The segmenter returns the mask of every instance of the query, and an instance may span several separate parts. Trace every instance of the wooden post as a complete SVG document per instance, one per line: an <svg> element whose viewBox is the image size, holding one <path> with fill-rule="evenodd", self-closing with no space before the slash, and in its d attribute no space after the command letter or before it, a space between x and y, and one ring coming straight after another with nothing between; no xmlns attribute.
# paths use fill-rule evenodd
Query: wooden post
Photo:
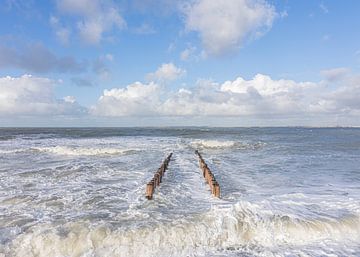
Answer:
<svg viewBox="0 0 360 257"><path fill-rule="evenodd" d="M211 193L216 197L220 198L220 187L213 174L207 165L205 161L202 157L198 150L195 150L195 154L198 155L199 159L199 166L203 173L203 177L205 178L206 183L208 183L210 188Z"/></svg>
<svg viewBox="0 0 360 257"><path fill-rule="evenodd" d="M157 174L159 179L159 183L163 182L162 181L162 175L160 170L159 170L155 173Z"/></svg>
<svg viewBox="0 0 360 257"><path fill-rule="evenodd" d="M160 177L158 173L155 173L154 177L155 179L156 186L157 188L160 184Z"/></svg>
<svg viewBox="0 0 360 257"><path fill-rule="evenodd" d="M147 182L146 191L146 197L148 200L152 200L153 198L154 187L154 183L153 182L149 182L148 184Z"/></svg>
<svg viewBox="0 0 360 257"><path fill-rule="evenodd" d="M210 172L209 174L210 170L206 168L205 170L204 168L205 176L205 180L207 184L209 181Z"/></svg>
<svg viewBox="0 0 360 257"><path fill-rule="evenodd" d="M215 195L216 179L215 181L214 177L211 182L211 188L210 186L211 190L212 195Z"/></svg>
<svg viewBox="0 0 360 257"><path fill-rule="evenodd" d="M152 179L146 186L146 198L150 200L153 198L153 194L155 190L156 187L160 186L160 184L165 173L172 156L172 153L170 153L165 159L162 163L161 167L156 171Z"/></svg>
<svg viewBox="0 0 360 257"><path fill-rule="evenodd" d="M215 188L215 192L214 196L220 198L220 187L218 183L216 181Z"/></svg>

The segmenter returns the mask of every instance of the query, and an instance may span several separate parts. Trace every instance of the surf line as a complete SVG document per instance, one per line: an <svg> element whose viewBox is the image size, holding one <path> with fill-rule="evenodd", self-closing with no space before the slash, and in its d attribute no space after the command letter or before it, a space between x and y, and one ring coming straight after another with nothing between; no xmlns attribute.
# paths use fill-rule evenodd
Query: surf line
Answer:
<svg viewBox="0 0 360 257"><path fill-rule="evenodd" d="M171 152L163 162L161 166L155 173L152 179L147 183L146 188L146 197L148 200L152 200L153 199L153 195L156 187L159 187L163 177L167 169L172 156L172 154Z"/></svg>
<svg viewBox="0 0 360 257"><path fill-rule="evenodd" d="M202 157L198 150L195 150L195 154L198 155L199 159L199 166L203 173L203 177L204 177L206 182L209 184L212 195L218 198L220 198L220 186L218 182L216 181L215 177L209 168L205 161Z"/></svg>

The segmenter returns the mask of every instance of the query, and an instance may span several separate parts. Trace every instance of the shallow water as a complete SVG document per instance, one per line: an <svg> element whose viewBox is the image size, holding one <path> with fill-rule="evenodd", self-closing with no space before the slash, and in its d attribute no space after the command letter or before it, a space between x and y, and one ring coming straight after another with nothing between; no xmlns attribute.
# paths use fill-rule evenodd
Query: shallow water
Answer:
<svg viewBox="0 0 360 257"><path fill-rule="evenodd" d="M0 129L0 255L11 256L360 256L360 129L328 128L97 128L74 129ZM160 188L156 189L153 202L146 200L144 196L146 183L171 151L173 156ZM200 151L220 184L222 197L218 199L212 197L199 169L195 148Z"/></svg>

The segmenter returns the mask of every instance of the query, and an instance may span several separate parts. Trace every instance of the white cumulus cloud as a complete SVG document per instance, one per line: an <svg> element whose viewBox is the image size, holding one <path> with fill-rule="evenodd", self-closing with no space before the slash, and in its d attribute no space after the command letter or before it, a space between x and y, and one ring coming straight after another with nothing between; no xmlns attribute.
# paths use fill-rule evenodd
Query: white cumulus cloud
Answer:
<svg viewBox="0 0 360 257"><path fill-rule="evenodd" d="M124 88L114 88L110 90L105 90L102 96L100 97L96 106L92 107L91 112L96 115L105 116L149 116L154 115L158 113L158 109L160 105L160 94L161 94L159 85L152 82L148 84L144 84L140 82L136 82Z"/></svg>
<svg viewBox="0 0 360 257"><path fill-rule="evenodd" d="M0 78L0 116L25 115L33 116L40 115L67 115L65 114L76 115L85 113L85 109L79 106L73 96L68 96L63 99L57 99L54 95L54 87L55 83L52 79L38 77L34 77L30 75L24 75L20 77L11 77L9 76Z"/></svg>
<svg viewBox="0 0 360 257"><path fill-rule="evenodd" d="M93 108L93 113L106 116L129 116L133 115L142 116L152 115L163 116L230 116L253 115L277 115L299 113L303 113L307 111L310 105L316 105L318 100L317 98L320 87L317 83L305 82L297 82L290 80L273 80L268 76L259 74L250 80L246 80L240 77L232 81L227 81L221 84L205 80L200 80L194 88L182 88L174 92L166 92L166 89L152 82L149 84L135 83L124 88L116 88L109 90L105 90L98 102Z"/></svg>
<svg viewBox="0 0 360 257"><path fill-rule="evenodd" d="M311 119L315 125L318 118L331 122L325 124L333 124L334 118L339 116L346 117L360 114L360 105L358 99L360 92L360 76L352 74L343 79L334 86L331 81L325 80L318 82L298 82L286 79L274 79L266 75L258 74L249 80L239 77L234 80L221 83L205 80L199 80L193 88L184 88L174 91L169 91L155 83L143 84L139 82L129 85L125 88L117 88L106 90L92 109L93 113L100 116L124 116L179 117L247 117L263 119L286 119L291 117L301 122Z"/></svg>
<svg viewBox="0 0 360 257"><path fill-rule="evenodd" d="M162 82L171 81L175 80L182 76L186 73L186 71L178 67L177 67L172 63L165 63L161 65L155 72L147 74L147 79L151 81L158 81Z"/></svg>
<svg viewBox="0 0 360 257"><path fill-rule="evenodd" d="M263 0L233 0L229 1L217 0L194 0L183 8L185 16L185 26L188 31L194 31L199 33L203 45L207 53L213 55L219 55L233 50L239 48L247 37L259 37L272 27L273 22L277 15L275 7Z"/></svg>
<svg viewBox="0 0 360 257"><path fill-rule="evenodd" d="M279 115L302 112L306 110L308 104L313 101L312 94L307 95L307 92L315 92L317 89L317 84L308 82L302 82L298 83L291 80L273 80L268 76L259 74L250 80L246 80L240 77L232 81L227 81L221 84L208 81L200 81L194 89L190 92L179 91L170 98L166 100L164 109L174 111L177 115L218 116L264 115Z"/></svg>

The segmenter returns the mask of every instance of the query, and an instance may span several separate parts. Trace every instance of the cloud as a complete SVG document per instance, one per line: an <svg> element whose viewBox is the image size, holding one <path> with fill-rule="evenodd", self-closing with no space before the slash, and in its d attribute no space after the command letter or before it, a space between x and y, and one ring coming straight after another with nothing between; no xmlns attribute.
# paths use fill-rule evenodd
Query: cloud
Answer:
<svg viewBox="0 0 360 257"><path fill-rule="evenodd" d="M172 81L177 79L182 76L186 73L186 71L182 69L177 67L172 63L165 63L161 65L155 72L147 74L147 78L150 82L151 80L155 81L158 81L163 82Z"/></svg>
<svg viewBox="0 0 360 257"><path fill-rule="evenodd" d="M335 89L325 91L322 96L321 103L322 111L341 114L345 114L360 115L360 103L359 99L360 93L360 75L352 73L346 68L336 68L338 69L328 70L328 72L332 71L331 77L325 83L325 87L333 87ZM334 87L333 85L335 84L341 86Z"/></svg>
<svg viewBox="0 0 360 257"><path fill-rule="evenodd" d="M101 116L122 116L181 117L244 117L256 119L286 119L290 117L304 122L311 117L316 122L320 117L325 120L333 121L336 116L360 115L360 103L358 99L360 92L360 75L353 74L341 80L340 86L334 87L331 81L325 80L318 82L300 82L284 79L275 80L266 75L258 74L249 80L239 77L234 80L221 83L205 80L199 80L193 88L182 88L176 91L169 91L155 83L144 84L137 82L124 88L116 88L104 91L97 104L92 107L92 113Z"/></svg>
<svg viewBox="0 0 360 257"><path fill-rule="evenodd" d="M60 24L59 19L54 16L51 16L50 19L50 24L55 31L56 36L61 43L65 45L67 45L69 42L70 35L71 33L70 29L66 28Z"/></svg>
<svg viewBox="0 0 360 257"><path fill-rule="evenodd" d="M20 15L23 17L34 19L34 17L40 17L41 15L38 9L34 7L37 1L33 0L3 0L1 3L0 7L0 11L4 10L5 11L16 11Z"/></svg>
<svg viewBox="0 0 360 257"><path fill-rule="evenodd" d="M198 57L194 55L196 51L196 47L192 46L190 46L188 47L182 51L180 55L180 59L183 61L186 61L192 58L193 57L195 57L195 59L198 59Z"/></svg>
<svg viewBox="0 0 360 257"><path fill-rule="evenodd" d="M114 59L113 55L109 54L105 54L107 55L101 55L96 59L94 60L93 65L93 71L102 79L107 79L109 78L111 73L109 68L108 67L108 63L113 61Z"/></svg>
<svg viewBox="0 0 360 257"><path fill-rule="evenodd" d="M76 98L73 96L65 96L63 99L65 103L69 103L72 104L76 103Z"/></svg>
<svg viewBox="0 0 360 257"><path fill-rule="evenodd" d="M186 5L183 9L185 17L185 26L188 31L194 31L199 33L203 45L207 53L213 55L220 55L240 48L246 39L250 37L256 38L261 36L271 28L274 20L277 15L275 7L263 0L234 0L230 1L212 0L196 0L191 3Z"/></svg>
<svg viewBox="0 0 360 257"><path fill-rule="evenodd" d="M77 104L75 98L72 96L67 96L63 99L56 99L54 95L54 86L56 82L47 78L38 77L34 77L30 75L24 75L20 77L11 77L9 76L0 78L0 116L26 115L30 116L45 115L80 115L86 113L85 109Z"/></svg>
<svg viewBox="0 0 360 257"><path fill-rule="evenodd" d="M307 99L305 92L310 91L314 91L317 87L316 83L304 82L299 83L289 80L273 80L268 76L259 74L250 80L245 80L240 77L232 81L227 81L221 84L216 83L209 81L200 81L193 91L181 90L165 101L163 109L174 110L177 115L214 116L232 116L255 115L280 115L303 112L311 99Z"/></svg>
<svg viewBox="0 0 360 257"><path fill-rule="evenodd" d="M111 1L89 0L80 0L76 1L70 0L57 0L57 7L62 13L78 17L77 24L76 26L80 36L86 43L93 44L97 44L103 39L103 35L105 32L109 32L115 29L122 29L126 27L126 23L115 6Z"/></svg>
<svg viewBox="0 0 360 257"><path fill-rule="evenodd" d="M298 83L290 80L273 80L269 77L264 75L258 74L251 80L245 80L240 77L233 81L227 81L221 84L205 80L200 80L193 89L187 89L183 88L175 92L164 92L164 89L153 83L145 85L138 82L123 89L114 89L104 92L94 110L99 115L112 116L145 115L149 114L163 116L237 116L246 115L283 114L304 112L309 104L312 103L311 97L306 95L306 92L315 92L319 86L315 83L307 82Z"/></svg>
<svg viewBox="0 0 360 257"><path fill-rule="evenodd" d="M336 68L324 70L321 71L321 75L324 76L326 80L331 81L335 81L343 79L346 75L350 73L350 71L349 69L344 67L339 67L341 68Z"/></svg>
<svg viewBox="0 0 360 257"><path fill-rule="evenodd" d="M80 87L93 87L94 85L94 83L88 79L84 78L75 77L70 80L77 86Z"/></svg>
<svg viewBox="0 0 360 257"><path fill-rule="evenodd" d="M97 105L91 108L91 113L95 115L106 116L148 116L157 115L159 111L160 101L160 97L161 93L159 85L152 82L148 84L143 84L140 82L136 82L124 88L116 88L109 90L105 90L103 94L99 99Z"/></svg>
<svg viewBox="0 0 360 257"><path fill-rule="evenodd" d="M14 48L8 47L0 44L0 68L15 68L22 69L29 72L46 73L53 72L66 73L68 72L73 73L77 73L82 72L86 69L86 65L69 56L62 57L58 57L43 45L38 43L36 44L32 44L21 50Z"/></svg>

